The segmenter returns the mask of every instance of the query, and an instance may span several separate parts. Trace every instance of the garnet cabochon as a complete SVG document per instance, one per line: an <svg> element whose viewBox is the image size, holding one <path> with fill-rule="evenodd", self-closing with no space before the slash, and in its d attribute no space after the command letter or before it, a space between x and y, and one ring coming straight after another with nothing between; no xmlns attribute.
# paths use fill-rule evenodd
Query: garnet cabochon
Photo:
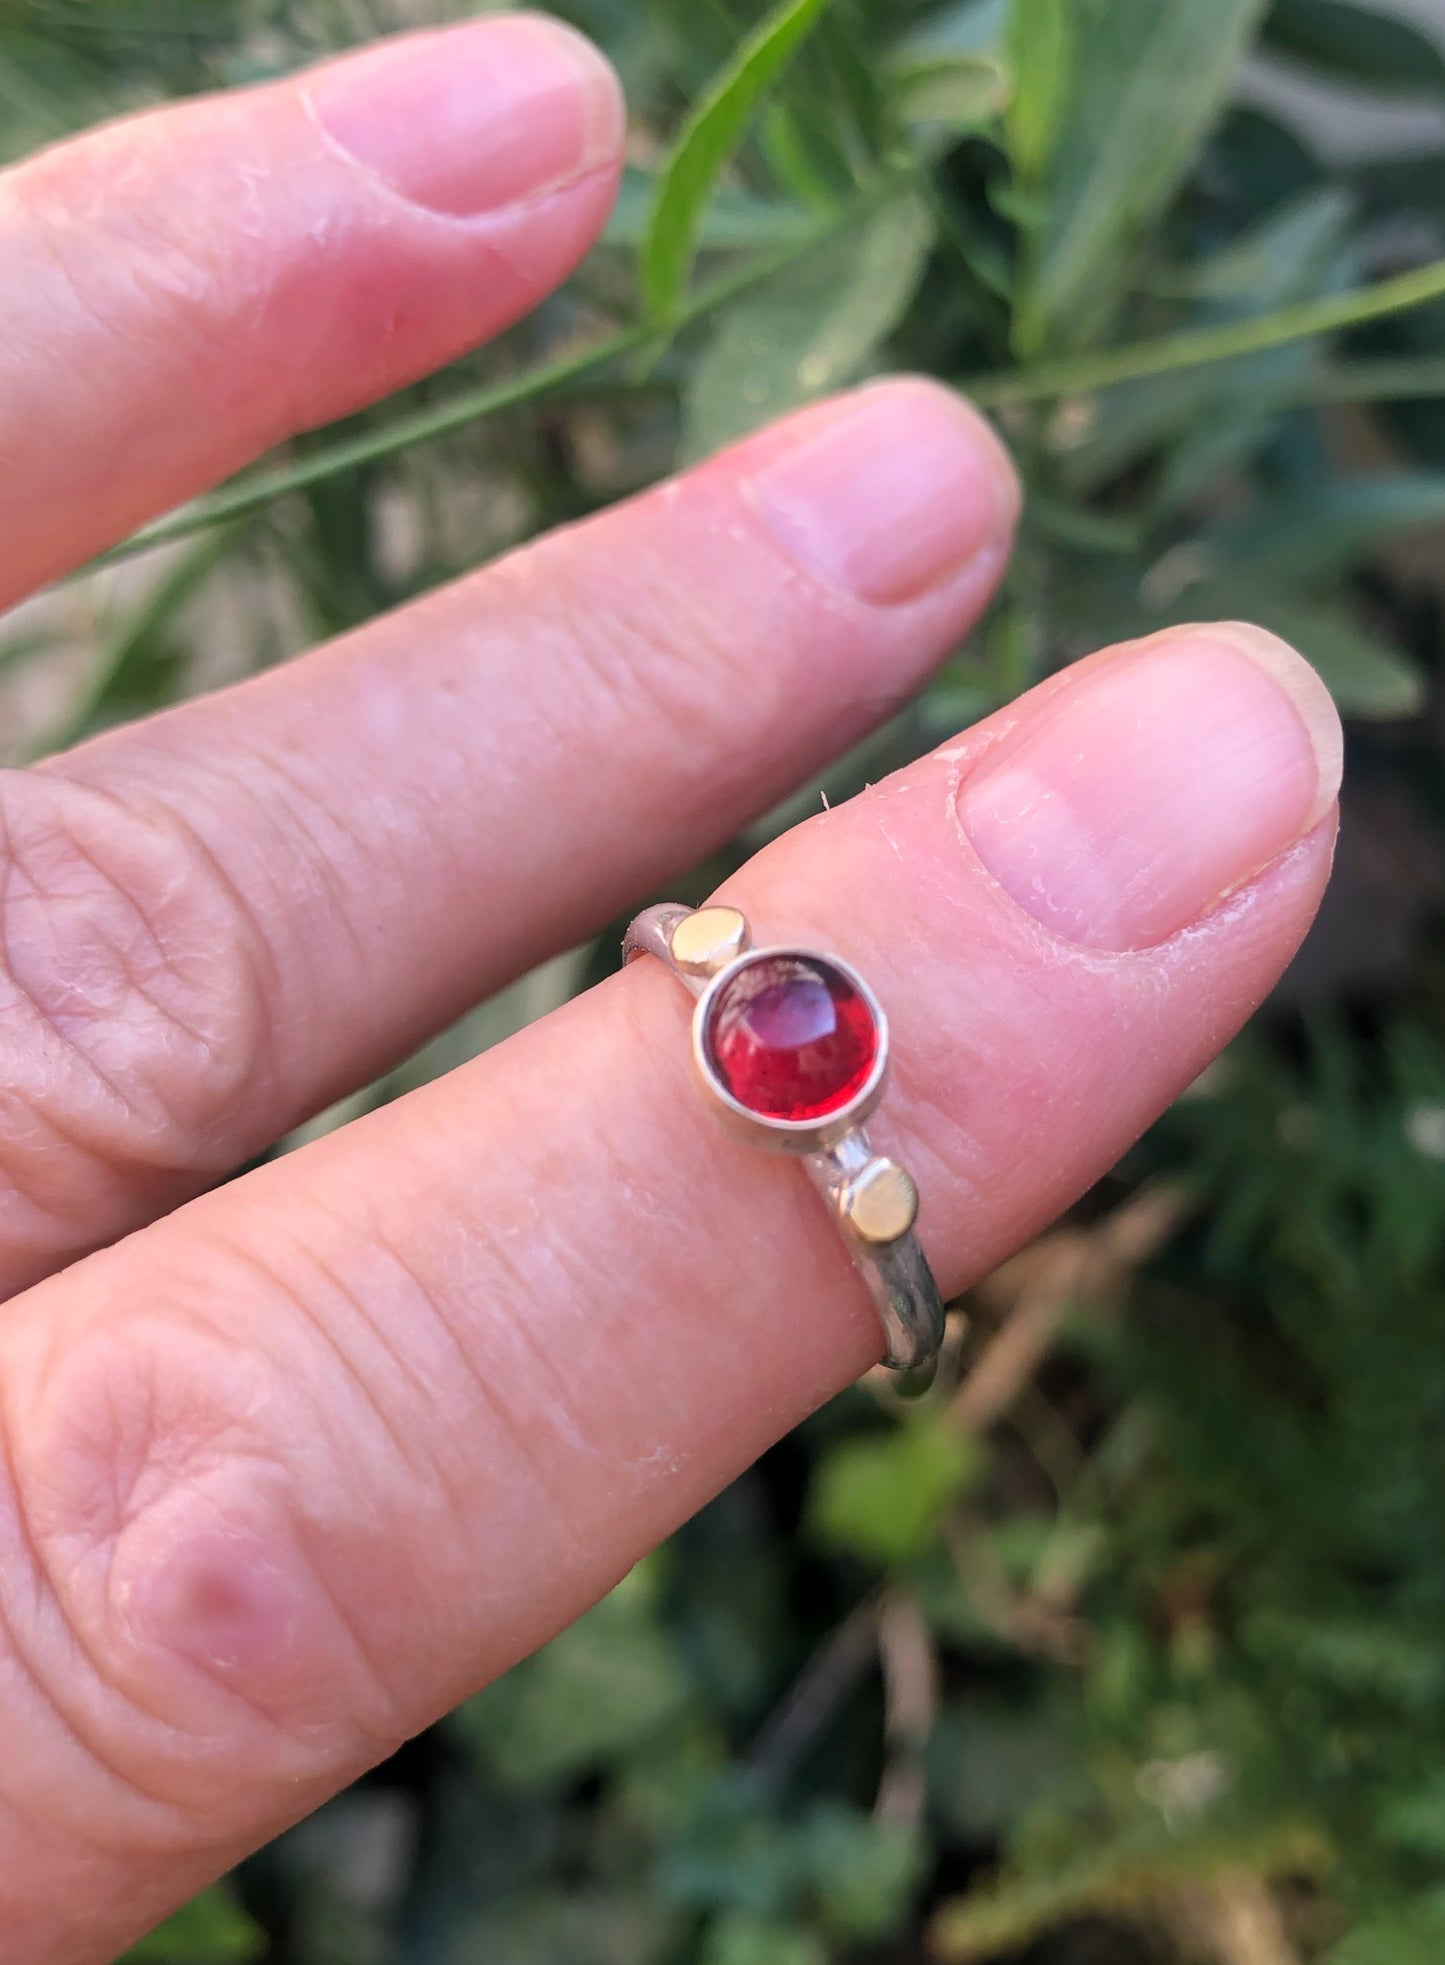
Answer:
<svg viewBox="0 0 1445 1965"><path fill-rule="evenodd" d="M703 1039L707 1060L719 1083L737 1103L762 1119L803 1123L823 1119L847 1106L868 1083L878 1055L880 1034L873 1010L854 982L832 963L810 955L776 952L747 960L722 982L710 1005Z"/></svg>

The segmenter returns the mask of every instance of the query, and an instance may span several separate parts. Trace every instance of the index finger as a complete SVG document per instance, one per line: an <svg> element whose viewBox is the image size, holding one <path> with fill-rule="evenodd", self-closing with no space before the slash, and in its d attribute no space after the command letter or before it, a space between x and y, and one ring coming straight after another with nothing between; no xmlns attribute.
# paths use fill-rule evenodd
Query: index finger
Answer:
<svg viewBox="0 0 1445 1965"><path fill-rule="evenodd" d="M283 82L135 116L38 155L0 176L0 606L68 569L157 513L194 495L288 436L341 416L462 355L526 312L565 276L602 227L615 190L625 117L618 85L606 61L573 29L536 15L516 14L395 38Z"/></svg>

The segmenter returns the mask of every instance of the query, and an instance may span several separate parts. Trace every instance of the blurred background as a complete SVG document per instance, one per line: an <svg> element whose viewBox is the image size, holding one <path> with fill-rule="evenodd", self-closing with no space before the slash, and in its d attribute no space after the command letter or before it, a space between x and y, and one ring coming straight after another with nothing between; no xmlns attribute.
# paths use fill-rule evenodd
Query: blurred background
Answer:
<svg viewBox="0 0 1445 1965"><path fill-rule="evenodd" d="M1445 449L1445 2L1430 0L792 0L575 0L558 8L603 44L624 75L634 120L627 184L608 236L567 289L485 355L288 452L112 562L0 622L0 748L10 763L276 660L615 498L806 398L890 365L973 386L1017 451L1031 491L1015 572L989 620L910 712L681 886L690 898L825 792L834 801L1102 641L1178 619L1248 614L1289 637L1322 668L1348 718L1349 758L1339 870L1317 931L1252 1029L1071 1217L970 1294L938 1394L910 1411L859 1387L783 1443L573 1629L177 1917L133 1956L201 1965L826 1965L826 1961L1143 1965L1439 1965L1445 1954L1445 801L1441 772ZM389 28L458 17L446 0L0 0L0 152L12 157L102 117L176 95L266 78ZM495 1042L614 964L613 933L483 1006L406 1068L305 1129L331 1126ZM669 170L719 103L736 139L691 206Z"/></svg>

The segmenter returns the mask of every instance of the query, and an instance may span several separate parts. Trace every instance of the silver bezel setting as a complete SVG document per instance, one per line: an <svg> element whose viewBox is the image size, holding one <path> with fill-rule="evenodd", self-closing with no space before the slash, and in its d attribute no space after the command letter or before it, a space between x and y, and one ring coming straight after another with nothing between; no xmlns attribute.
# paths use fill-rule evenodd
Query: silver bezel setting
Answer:
<svg viewBox="0 0 1445 1965"><path fill-rule="evenodd" d="M713 902L699 909L664 901L645 909L631 922L623 942L624 964L648 955L658 958L697 999L691 1024L692 1075L710 1112L737 1136L759 1147L797 1157L834 1217L854 1263L873 1297L885 1340L885 1362L897 1390L910 1397L925 1391L934 1379L946 1312L937 1284L915 1232L919 1192L904 1166L873 1151L864 1122L881 1098L888 1072L889 1034L887 1018L871 989L853 967L832 952L778 943L755 949L746 915L727 903ZM878 1044L868 1078L848 1102L822 1119L794 1121L767 1117L740 1103L721 1082L710 1058L706 1033L722 989L749 963L771 958L810 961L835 972L857 990L874 1022Z"/></svg>
<svg viewBox="0 0 1445 1965"><path fill-rule="evenodd" d="M828 1147L854 1130L875 1110L883 1094L887 1076L889 1040L887 1019L874 993L853 967L828 951L781 944L744 950L711 978L695 1006L692 1024L692 1055L695 1078L712 1109L734 1132L763 1148L802 1155ZM811 963L838 974L856 991L870 1013L876 1034L876 1052L868 1079L846 1103L819 1119L789 1120L760 1114L734 1097L720 1079L708 1048L708 1028L717 1002L735 977L756 964L780 958Z"/></svg>

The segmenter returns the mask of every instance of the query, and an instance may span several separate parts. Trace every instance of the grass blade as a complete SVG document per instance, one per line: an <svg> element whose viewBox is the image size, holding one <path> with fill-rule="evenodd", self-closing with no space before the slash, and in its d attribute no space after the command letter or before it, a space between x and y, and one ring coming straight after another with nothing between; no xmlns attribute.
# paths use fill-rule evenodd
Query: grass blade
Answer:
<svg viewBox="0 0 1445 1965"><path fill-rule="evenodd" d="M696 252L707 202L719 172L738 145L759 102L826 7L830 0L787 0L748 37L686 121L659 184L640 258L641 284L650 320L655 324L669 324L677 315Z"/></svg>

